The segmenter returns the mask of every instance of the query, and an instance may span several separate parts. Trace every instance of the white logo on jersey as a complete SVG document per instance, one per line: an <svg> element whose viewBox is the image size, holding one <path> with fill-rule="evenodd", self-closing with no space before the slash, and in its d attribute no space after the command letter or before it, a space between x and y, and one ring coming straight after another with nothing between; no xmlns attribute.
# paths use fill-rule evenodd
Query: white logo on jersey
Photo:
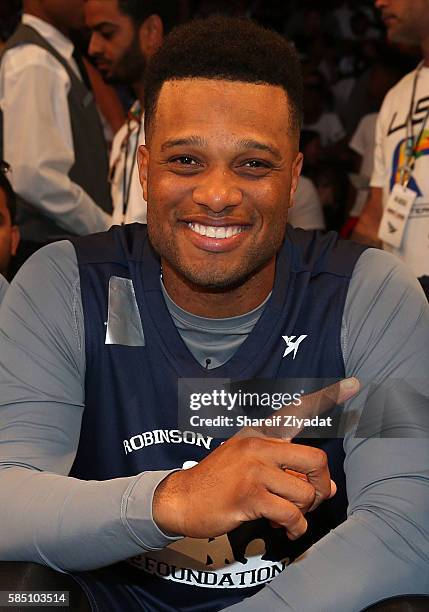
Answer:
<svg viewBox="0 0 429 612"><path fill-rule="evenodd" d="M307 338L307 335L302 335L295 341L296 336L282 336L286 344L286 348L284 353L283 358L285 357L293 351L293 359L295 359L299 346L304 339Z"/></svg>

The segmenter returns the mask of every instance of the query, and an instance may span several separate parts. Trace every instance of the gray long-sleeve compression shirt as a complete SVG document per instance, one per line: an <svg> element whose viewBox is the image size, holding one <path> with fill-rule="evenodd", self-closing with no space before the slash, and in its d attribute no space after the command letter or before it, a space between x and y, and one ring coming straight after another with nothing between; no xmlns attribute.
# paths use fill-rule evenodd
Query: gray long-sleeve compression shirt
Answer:
<svg viewBox="0 0 429 612"><path fill-rule="evenodd" d="M76 257L71 243L63 242L41 249L20 271L8 291L0 311L0 559L42 562L58 570L83 570L107 565L152 549L160 549L173 541L159 530L152 518L152 499L155 488L168 472L152 472L101 482L87 482L67 477L77 450L84 400L85 351L83 317ZM360 609L385 597L406 592L429 593L429 529L429 444L427 439L358 439L351 430L344 439L349 507L347 520L315 545L257 595L236 606L233 610L292 610L300 612L344 612ZM367 249L358 262L350 285L342 321L342 346L347 375L364 380L404 379L428 398L429 309L421 289L401 263L386 253ZM178 311L172 313L186 342L187 322L192 329L192 315L183 318ZM208 321L203 343L217 351L213 332L214 321ZM353 399L345 407L352 414L361 400ZM403 411L412 410L413 394L404 402ZM198 351L198 340L192 351L198 359L205 359ZM201 329L201 317L195 326Z"/></svg>

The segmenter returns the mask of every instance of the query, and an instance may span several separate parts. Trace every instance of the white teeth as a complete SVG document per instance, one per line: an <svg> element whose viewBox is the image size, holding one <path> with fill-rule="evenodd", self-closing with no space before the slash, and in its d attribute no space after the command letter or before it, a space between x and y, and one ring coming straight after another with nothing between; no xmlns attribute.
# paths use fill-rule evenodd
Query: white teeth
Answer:
<svg viewBox="0 0 429 612"><path fill-rule="evenodd" d="M193 231L200 235L218 239L223 239L232 237L242 232L242 228L237 226L219 227L211 226L207 226L196 223L188 223L188 227Z"/></svg>

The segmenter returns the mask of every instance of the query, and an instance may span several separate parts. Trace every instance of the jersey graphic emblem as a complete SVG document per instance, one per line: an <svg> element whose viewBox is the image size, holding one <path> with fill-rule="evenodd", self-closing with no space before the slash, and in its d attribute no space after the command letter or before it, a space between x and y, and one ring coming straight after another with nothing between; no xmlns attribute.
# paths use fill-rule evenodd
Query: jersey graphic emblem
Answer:
<svg viewBox="0 0 429 612"><path fill-rule="evenodd" d="M393 225L389 220L388 223L388 229L389 233L395 233L397 230L398 229L394 226Z"/></svg>
<svg viewBox="0 0 429 612"><path fill-rule="evenodd" d="M286 344L286 348L284 353L283 358L292 352L293 352L293 359L295 359L299 346L304 339L307 338L307 335L302 335L295 341L296 336L294 335L292 336L282 336Z"/></svg>

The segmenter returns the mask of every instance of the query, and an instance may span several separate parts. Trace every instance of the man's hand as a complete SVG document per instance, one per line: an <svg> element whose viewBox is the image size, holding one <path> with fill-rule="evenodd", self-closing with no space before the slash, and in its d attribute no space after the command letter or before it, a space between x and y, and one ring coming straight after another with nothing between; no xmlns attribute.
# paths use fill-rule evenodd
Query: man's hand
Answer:
<svg viewBox="0 0 429 612"><path fill-rule="evenodd" d="M271 430L245 428L211 453L191 469L175 472L162 481L156 489L153 502L153 515L155 521L162 531L198 538L216 537L232 530L242 523L264 517L272 522L285 528L290 539L297 539L306 532L307 524L304 514L335 493L335 489L330 480L326 454L320 449L290 443L290 437L284 440L276 431L276 438L266 436ZM320 414L350 398L358 392L360 383L355 379L347 379L313 394L303 397L299 412L300 417L308 418ZM294 430L293 435L297 435L300 430Z"/></svg>

